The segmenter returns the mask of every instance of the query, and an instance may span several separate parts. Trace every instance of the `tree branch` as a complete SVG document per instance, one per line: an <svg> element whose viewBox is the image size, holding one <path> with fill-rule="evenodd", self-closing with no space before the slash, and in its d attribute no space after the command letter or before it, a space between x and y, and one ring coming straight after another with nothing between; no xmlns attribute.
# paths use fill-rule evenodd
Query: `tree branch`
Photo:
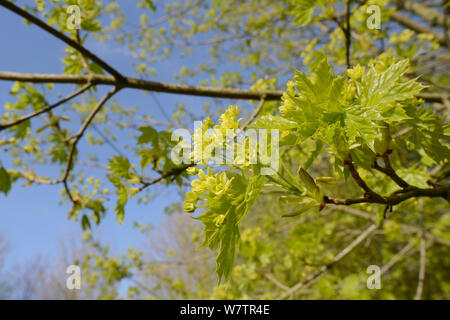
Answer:
<svg viewBox="0 0 450 320"><path fill-rule="evenodd" d="M57 83L80 84L85 84L90 82L94 85L110 85L114 86L119 85L123 88L128 88L175 94L220 98L248 100L260 100L265 96L265 101L276 101L281 100L283 91L272 90L268 91L259 91L239 89L220 88L214 87L192 86L151 81L132 78L126 78L120 83L112 76L101 75L97 74L91 75L70 75L48 74L32 74L0 71L0 80L17 81L35 83ZM439 102L450 95L446 93L420 93L415 96L429 102Z"/></svg>
<svg viewBox="0 0 450 320"><path fill-rule="evenodd" d="M81 94L90 88L93 85L88 83L84 86L68 96L54 104L48 106L27 115L23 116L20 118L12 122L5 124L0 124L0 131L2 131L8 128L21 124L21 123L37 116L43 113L48 112L62 104L69 101L70 100Z"/></svg>
<svg viewBox="0 0 450 320"><path fill-rule="evenodd" d="M343 162L348 168L355 182L363 189L365 193L363 198L339 200L341 199L334 199L327 196L323 196L323 204L350 205L364 203L376 203L386 205L386 210L399 203L414 197L441 197L450 202L450 184L440 186L436 185L432 188L424 189L409 185L397 175L391 166L388 156L389 152L387 152L382 156L385 162L386 168L379 167L375 160L372 167L388 175L398 184L404 189L398 190L386 197L378 194L368 187L364 180L363 180L354 166L351 156L349 155L347 159Z"/></svg>
<svg viewBox="0 0 450 320"><path fill-rule="evenodd" d="M388 176L399 186L404 189L412 186L409 185L409 184L400 177L399 177L395 171L392 167L389 158L389 153L387 152L382 155L383 161L384 159L385 166L384 168L378 165L377 160L375 157L372 167Z"/></svg>
<svg viewBox="0 0 450 320"><path fill-rule="evenodd" d="M78 51L82 54L90 59L101 67L115 77L118 81L123 80L123 76L116 70L108 64L93 53L79 44L78 43L61 32L48 25L43 21L15 5L11 2L6 0L0 0L0 5L22 17L36 25L64 42Z"/></svg>
<svg viewBox="0 0 450 320"><path fill-rule="evenodd" d="M264 273L264 276L278 287L282 289L283 290L289 290L290 288L285 285L278 280L270 273Z"/></svg>
<svg viewBox="0 0 450 320"><path fill-rule="evenodd" d="M307 286L327 272L332 266L341 260L349 253L354 249L363 241L370 236L373 231L377 228L376 224L372 224L345 248L335 256L331 262L321 267L320 269L306 277L305 280L298 283L285 292L277 298L279 300L284 299L290 295L294 293L301 288Z"/></svg>
<svg viewBox="0 0 450 320"><path fill-rule="evenodd" d="M347 69L351 69L351 63L350 59L351 53L351 28L350 24L351 10L351 0L347 0L346 3L346 26L344 31L346 43L346 61Z"/></svg>
<svg viewBox="0 0 450 320"><path fill-rule="evenodd" d="M420 216L420 224L421 228L420 233L420 259L419 276L417 288L415 298L413 299L417 300L421 300L423 291L424 282L426 266L426 244L425 235L423 207L423 203L422 199L418 199L418 209Z"/></svg>
<svg viewBox="0 0 450 320"><path fill-rule="evenodd" d="M188 168L194 166L194 164L188 164L188 165L174 169L162 174L161 176L150 181L144 182L146 181L142 181L142 186L138 189L138 193L142 191L148 187L157 183L168 177L172 176L172 181L174 180L180 175Z"/></svg>
<svg viewBox="0 0 450 320"><path fill-rule="evenodd" d="M334 209L340 212L346 213L351 215L357 217L371 221L377 224L377 218L373 215L365 211L351 207L345 206L336 206ZM431 242L450 247L450 241L439 237L437 237L430 233L425 231L424 234L427 239ZM399 224L403 230L408 233L414 233L419 234L421 231L421 229L412 225L399 223Z"/></svg>
<svg viewBox="0 0 450 320"><path fill-rule="evenodd" d="M95 85L119 85L123 88L129 88L145 90L157 92L209 97L218 98L238 99L249 100L259 100L265 95L267 100L280 100L283 93L282 91L258 91L238 89L218 88L213 87L193 86L152 81L129 78L125 78L122 82L118 82L114 77L96 74L94 75L67 75L45 74L29 74L10 72L0 72L0 80L8 80L37 83L86 83L90 82Z"/></svg>
<svg viewBox="0 0 450 320"><path fill-rule="evenodd" d="M443 46L448 47L448 44L446 39L444 35L434 32L432 29L417 22L405 15L398 12L394 12L391 14L391 18L398 23L410 29L419 33L426 33L431 34L438 40L439 44Z"/></svg>
<svg viewBox="0 0 450 320"><path fill-rule="evenodd" d="M399 261L409 252L413 249L414 249L414 245L410 242L404 247L396 254L384 265L382 267L380 271L380 273L381 275L385 273L394 265Z"/></svg>
<svg viewBox="0 0 450 320"><path fill-rule="evenodd" d="M412 187L401 191L405 191L401 193L395 192L390 195L390 196L378 198L369 196L369 197L353 199L334 199L327 196L323 196L324 203L328 203L332 204L349 206L350 205L362 203L375 203L387 205L392 206L411 198L424 197L431 197L429 198L442 197L448 201L450 194L450 184L446 184L448 185L438 186L434 188L426 188L428 189Z"/></svg>
<svg viewBox="0 0 450 320"><path fill-rule="evenodd" d="M266 100L266 96L264 95L262 96L261 97L260 102L259 104L250 117L244 124L240 129L241 131L245 131L246 128L256 119L258 115L261 111L264 104Z"/></svg>
<svg viewBox="0 0 450 320"><path fill-rule="evenodd" d="M365 192L364 197L366 199L372 201L376 203L385 203L385 199L370 188L368 186L365 182L361 177L358 172L354 166L351 156L349 154L348 158L344 163L348 168L350 172L350 173L355 181L364 191Z"/></svg>
<svg viewBox="0 0 450 320"><path fill-rule="evenodd" d="M432 25L439 25L443 27L450 25L450 18L445 16L446 15L436 10L431 9L425 5L421 3L415 1L395 0L394 1L400 8L411 12L419 16L424 20L428 22Z"/></svg>
<svg viewBox="0 0 450 320"><path fill-rule="evenodd" d="M426 33L431 34L438 40L439 44L443 46L448 47L448 43L445 35L440 34L433 31L432 29L417 22L413 19L399 12L396 11L391 13L390 17L399 24L414 31L418 33ZM361 4L365 4L368 0L357 0Z"/></svg>
<svg viewBox="0 0 450 320"><path fill-rule="evenodd" d="M69 139L71 145L69 153L66 164L66 167L64 172L62 178L58 181L63 183L67 193L71 201L75 204L77 203L77 200L73 198L67 183L68 178L73 165L74 157L76 151L76 147L79 141L82 137L89 126L103 106L114 94L120 90L120 87L114 87L100 100L96 106L91 112L83 123L79 130L73 137Z"/></svg>

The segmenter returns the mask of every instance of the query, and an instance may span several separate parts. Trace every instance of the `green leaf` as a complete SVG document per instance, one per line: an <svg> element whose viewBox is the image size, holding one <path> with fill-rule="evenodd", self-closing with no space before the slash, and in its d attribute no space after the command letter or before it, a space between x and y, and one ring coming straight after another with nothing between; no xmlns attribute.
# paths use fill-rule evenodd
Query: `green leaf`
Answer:
<svg viewBox="0 0 450 320"><path fill-rule="evenodd" d="M218 275L220 284L222 279L229 279L235 259L235 248L239 239L239 225L243 218L259 196L260 190L264 181L264 177L256 175L250 177L247 182L241 175L235 175L227 192L218 196L213 197L205 196L209 199L208 206L210 209L197 218L203 222L204 226L204 241L202 245L210 247L212 249L219 248L219 253L216 259L217 266L216 271Z"/></svg>
<svg viewBox="0 0 450 320"><path fill-rule="evenodd" d="M82 217L81 224L83 230L86 230L91 228L91 226L89 218L88 219L87 215L83 215Z"/></svg>
<svg viewBox="0 0 450 320"><path fill-rule="evenodd" d="M298 125L296 122L286 119L279 115L272 115L268 114L263 116L257 120L255 122L252 126L253 127L264 128L269 129L288 130L296 128Z"/></svg>
<svg viewBox="0 0 450 320"><path fill-rule="evenodd" d="M146 5L154 12L156 11L156 6L154 4L152 0L145 0Z"/></svg>
<svg viewBox="0 0 450 320"><path fill-rule="evenodd" d="M3 192L6 196L11 189L12 183L11 179L7 171L2 167L0 167L0 192Z"/></svg>
<svg viewBox="0 0 450 320"><path fill-rule="evenodd" d="M157 145L158 137L158 133L155 129L150 126L146 126L144 127L140 127L139 129L142 133L138 139L138 144L152 143L153 146Z"/></svg>
<svg viewBox="0 0 450 320"><path fill-rule="evenodd" d="M305 199L302 201L295 205L298 209L296 211L281 215L283 216L281 217L294 217L299 215L315 207L319 207L320 204L316 201L313 199Z"/></svg>
<svg viewBox="0 0 450 320"><path fill-rule="evenodd" d="M409 61L406 59L393 64L383 72L377 72L373 66L367 74L363 75L361 82L357 84L361 105L363 107L369 107L373 108L378 105L391 106L393 102L412 98L423 89L423 86L413 79L406 82L401 82L401 77L407 72L409 65Z"/></svg>
<svg viewBox="0 0 450 320"><path fill-rule="evenodd" d="M323 201L323 195L320 190L320 189L316 184L314 180L304 169L300 167L298 171L298 174L305 187L316 201L320 203Z"/></svg>
<svg viewBox="0 0 450 320"><path fill-rule="evenodd" d="M125 206L128 200L128 190L124 187L118 189L117 193L118 197L117 203L115 209L116 216L116 220L122 225L124 221L125 211Z"/></svg>
<svg viewBox="0 0 450 320"><path fill-rule="evenodd" d="M31 126L30 120L28 120L21 123L14 128L15 133L14 137L18 139L23 139L29 134Z"/></svg>
<svg viewBox="0 0 450 320"><path fill-rule="evenodd" d="M300 26L304 26L308 24L312 19L314 12L314 8L318 1L314 0L297 0L292 2L295 4L295 10L294 8L291 12L295 17L294 22L300 25Z"/></svg>
<svg viewBox="0 0 450 320"><path fill-rule="evenodd" d="M314 180L303 168L299 168L298 173L299 176L305 187L309 192L313 193L318 188Z"/></svg>
<svg viewBox="0 0 450 320"><path fill-rule="evenodd" d="M317 140L315 146L315 148L310 155L303 167L306 170L310 167L314 160L315 160L322 149L324 145L324 144L321 140Z"/></svg>
<svg viewBox="0 0 450 320"><path fill-rule="evenodd" d="M326 184L336 184L337 182L336 178L334 177L328 177L324 176L326 177L317 177L315 180L315 182L321 184L319 183Z"/></svg>
<svg viewBox="0 0 450 320"><path fill-rule="evenodd" d="M126 158L122 156L115 156L109 161L109 165L108 169L114 176L122 178L129 178L130 176L130 170L131 166L129 160Z"/></svg>
<svg viewBox="0 0 450 320"><path fill-rule="evenodd" d="M218 256L216 257L216 261L217 265L216 269L219 279L219 284L223 278L228 280L231 276L231 274L235 259L235 255L236 245L239 239L239 230L237 226L233 223L232 219L229 219L228 222L222 231L222 236L220 244L220 248Z"/></svg>
<svg viewBox="0 0 450 320"><path fill-rule="evenodd" d="M411 145L414 150L418 150L423 149L429 157L438 163L447 163L450 158L450 133L450 124L444 122L442 117L435 115L432 110L421 107L417 108L416 106L410 105L405 108L407 114L409 118L406 122L411 128L411 131L398 139L399 142Z"/></svg>
<svg viewBox="0 0 450 320"><path fill-rule="evenodd" d="M94 212L94 216L93 217L96 224L99 224L101 216L106 210L101 200L91 200L84 206L87 208L93 211Z"/></svg>
<svg viewBox="0 0 450 320"><path fill-rule="evenodd" d="M21 87L21 83L19 82L15 82L12 87L10 91L10 94L15 95L18 93Z"/></svg>

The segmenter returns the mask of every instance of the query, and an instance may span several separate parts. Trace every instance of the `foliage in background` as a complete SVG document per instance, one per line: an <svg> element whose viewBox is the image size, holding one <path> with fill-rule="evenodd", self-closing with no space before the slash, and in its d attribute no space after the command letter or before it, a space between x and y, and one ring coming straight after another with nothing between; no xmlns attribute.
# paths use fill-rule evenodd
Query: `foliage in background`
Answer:
<svg viewBox="0 0 450 320"><path fill-rule="evenodd" d="M153 247L131 249L126 253L114 255L88 232L85 239L95 252L79 260L87 277L92 296L103 298L119 298L119 284L126 283L129 298L360 298L409 299L417 296L419 274L424 267L421 258L426 251L426 271L421 296L425 298L447 298L450 291L449 271L450 213L448 207L449 182L448 67L448 43L440 37L447 29L409 6L397 7L397 1L218 1L194 0L176 2L139 1L136 9L140 19L129 18L118 1L80 1L83 22L79 33L67 29L65 7L77 1L36 1L36 6L26 9L83 44L87 38L126 45L132 54L137 77L158 79L155 66L161 61L180 58L187 62L174 77L177 82L221 87L257 90L283 90L281 101L265 101L252 127L280 130L280 171L272 176L259 176L260 165L202 166L196 170L174 165L169 156L174 144L170 139L171 130L177 127L190 127L191 120L202 118L206 128L236 129L249 115L239 114L224 101L208 101L201 114L192 114L183 103L175 105L173 114L158 122L146 111L119 105L114 101L98 111L82 136L93 148L86 154L79 154L73 142L79 128L71 122L87 121L99 102L97 86L89 87L77 101L68 103L39 117L2 130L0 147L10 155L0 166L0 191L6 194L22 180L27 184L64 183L61 193L64 201L73 205L68 217L81 223L83 229L93 229L112 208L120 223L126 218L126 203L135 196L145 203L152 200L151 187L159 183L174 184L185 194L183 208L190 213L197 209L203 227L174 213L168 218L174 229L156 258L151 256ZM47 85L16 82L10 92L14 101L5 103L1 124L7 124L46 105L48 95L56 89L52 83ZM82 75L103 74L103 68L69 46L62 61L64 74ZM383 267L382 290L368 290L366 268L373 264ZM368 30L366 8L373 3L381 7L381 30ZM378 228L339 262L333 260L373 223ZM65 179L42 177L36 171L37 164L50 166ZM434 1L432 6L420 1L416 3L446 17L447 8ZM86 164L96 167L95 176L87 177L81 167ZM196 53L205 56L200 65L192 65L189 58ZM119 135L130 135L130 145L117 146ZM401 19L401 14L426 28L417 28ZM229 280L219 285L211 273L215 268L220 279ZM214 259L201 245L211 247L217 255ZM258 102L252 101L243 109L255 108ZM182 205L176 205L168 211L180 212ZM325 272L310 280L325 265ZM66 165L73 156L75 165ZM350 16L345 14L350 2Z"/></svg>

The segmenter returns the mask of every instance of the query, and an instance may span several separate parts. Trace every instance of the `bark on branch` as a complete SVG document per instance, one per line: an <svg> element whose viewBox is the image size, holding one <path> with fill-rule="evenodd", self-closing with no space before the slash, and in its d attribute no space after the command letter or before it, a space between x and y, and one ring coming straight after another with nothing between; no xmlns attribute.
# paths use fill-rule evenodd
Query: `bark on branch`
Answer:
<svg viewBox="0 0 450 320"><path fill-rule="evenodd" d="M421 3L415 1L393 0L400 8L411 12L419 16L424 20L428 22L432 25L438 25L443 27L450 26L450 18L444 14L436 10L434 10Z"/></svg>
<svg viewBox="0 0 450 320"><path fill-rule="evenodd" d="M345 257L363 241L368 238L377 227L376 224L372 224L356 238L345 248L335 256L331 262L323 266L315 272L307 276L305 280L298 283L284 292L284 293L277 298L277 300L285 299L287 297L291 295L297 291L301 288L306 286L310 284L314 281L318 279L330 269L334 265Z"/></svg>
<svg viewBox="0 0 450 320"><path fill-rule="evenodd" d="M396 205L408 199L413 198L423 197L438 198L440 197L448 200L450 196L450 184L446 185L440 186L433 188L422 188L412 187L401 193L395 192L389 196L380 198L368 197L353 199L335 199L325 196L324 197L324 203L327 203L339 205L350 205L364 203L375 203L382 204L390 206Z"/></svg>
<svg viewBox="0 0 450 320"><path fill-rule="evenodd" d="M391 15L391 18L398 23L410 29L419 33L426 33L431 34L438 40L439 44L443 46L448 47L448 43L446 38L445 35L437 33L427 26L425 26L405 15L401 13L397 12L393 12Z"/></svg>
<svg viewBox="0 0 450 320"><path fill-rule="evenodd" d="M280 100L284 91L273 90L267 91L260 91L211 87L193 86L136 79L126 77L120 84L121 88L127 88L138 89L157 92L186 95L220 98L248 100L260 100L263 98L267 101L273 101ZM0 80L17 81L35 83L49 83L82 84L91 83L94 85L108 85L115 86L120 83L112 76L102 75L97 74L93 75L75 75L53 74L32 74L12 72L4 72L0 71ZM445 93L420 93L415 96L429 102L440 102L449 95Z"/></svg>
<svg viewBox="0 0 450 320"><path fill-rule="evenodd" d="M397 11L390 14L390 18L399 24L414 31L418 33L426 33L431 34L438 40L439 44L443 46L448 47L448 42L445 35L437 33L427 26L425 26L404 14ZM357 0L363 6L368 0Z"/></svg>

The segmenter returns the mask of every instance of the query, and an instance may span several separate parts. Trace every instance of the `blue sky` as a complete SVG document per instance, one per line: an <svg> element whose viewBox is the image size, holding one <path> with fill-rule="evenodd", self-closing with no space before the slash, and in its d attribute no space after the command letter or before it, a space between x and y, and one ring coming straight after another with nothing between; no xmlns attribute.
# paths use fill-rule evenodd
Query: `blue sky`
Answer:
<svg viewBox="0 0 450 320"><path fill-rule="evenodd" d="M70 235L81 233L80 225L67 219L68 205L58 205L60 198L59 193L61 186L44 186L21 187L21 183L16 183L7 197L0 193L0 231L10 243L10 253L7 260L9 266L24 263L39 254L53 258L59 250L59 241ZM26 26L21 18L3 8L0 7L0 41L3 45L0 51L0 70L31 73L62 73L63 66L61 59L64 55L65 44L34 26ZM117 223L111 209L100 227L94 232L100 232L103 239L111 243L118 250L123 251L127 246L140 244L144 238L132 227L134 221L157 224L158 220L164 215L163 210L167 205L179 199L176 189L163 186L157 186L158 197L154 199L147 205L138 205L136 200L131 200L126 207L126 218L122 227ZM131 64L133 59L124 48L112 43L100 44L89 40L86 46L126 75L134 74ZM118 103L130 106L138 106L144 110L151 108L156 120L164 120L151 97L138 90L121 90L115 99ZM185 102L190 111L200 110L205 99L163 94L156 94L169 115L175 102ZM173 76L185 62L173 59L155 66L158 73L157 79L161 81L173 81ZM0 80L0 105L15 99L8 93L13 83ZM65 94L72 90L72 85L59 85L52 91ZM42 175L57 176L58 170L43 169ZM86 143L80 142L80 154L91 151ZM118 144L132 143L125 135L118 138ZM9 160L7 154L0 154L0 158L5 164ZM197 55L190 63L198 63L201 56ZM133 16L133 7L129 6L126 12ZM99 96L108 87L99 88ZM23 1L19 4L29 3L32 1ZM86 172L93 169L85 168Z"/></svg>

